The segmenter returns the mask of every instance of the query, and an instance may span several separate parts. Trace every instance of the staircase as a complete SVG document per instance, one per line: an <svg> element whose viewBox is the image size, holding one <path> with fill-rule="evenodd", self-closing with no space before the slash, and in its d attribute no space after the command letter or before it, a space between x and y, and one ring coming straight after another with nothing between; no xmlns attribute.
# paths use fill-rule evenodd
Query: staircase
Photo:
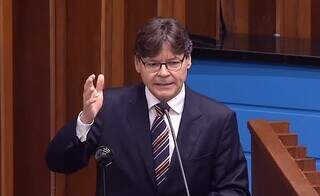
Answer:
<svg viewBox="0 0 320 196"><path fill-rule="evenodd" d="M251 135L252 161L252 191L253 195L262 196L284 196L298 195L305 196L315 196L320 195L320 173L316 169L316 160L313 158L307 157L307 148L298 144L298 135L289 132L289 123L285 122L280 122L261 120L249 120L248 125Z"/></svg>
<svg viewBox="0 0 320 196"><path fill-rule="evenodd" d="M316 159L307 157L307 148L298 144L298 135L293 133L289 133L289 123L285 122L269 121L268 123L270 124L276 134L291 156L295 161L304 175L309 181L320 196L320 172L316 170Z"/></svg>

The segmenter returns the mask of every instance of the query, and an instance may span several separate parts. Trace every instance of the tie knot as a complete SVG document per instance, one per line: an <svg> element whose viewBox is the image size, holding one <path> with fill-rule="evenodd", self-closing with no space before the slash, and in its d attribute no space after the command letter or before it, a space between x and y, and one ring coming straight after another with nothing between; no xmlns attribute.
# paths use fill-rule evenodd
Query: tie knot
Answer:
<svg viewBox="0 0 320 196"><path fill-rule="evenodd" d="M164 114L164 108L163 108L161 103L157 103L159 104L154 105L156 113L157 113L157 116L163 116Z"/></svg>

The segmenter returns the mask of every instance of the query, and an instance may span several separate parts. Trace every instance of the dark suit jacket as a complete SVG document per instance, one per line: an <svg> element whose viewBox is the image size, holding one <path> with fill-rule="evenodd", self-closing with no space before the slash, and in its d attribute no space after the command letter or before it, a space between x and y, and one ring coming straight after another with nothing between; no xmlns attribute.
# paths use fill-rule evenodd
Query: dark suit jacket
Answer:
<svg viewBox="0 0 320 196"><path fill-rule="evenodd" d="M70 173L87 166L90 155L95 153L96 148L101 145L107 145L113 152L113 162L107 171L107 191L109 196L182 196L186 195L176 153L173 153L167 177L164 183L157 189L153 170L153 163L151 141L149 133L150 125L146 98L143 84L123 88L109 89L104 92L104 103L91 128L86 142L81 143L75 134L76 118L71 122L61 129L54 139L49 143L47 154L47 165L53 172ZM246 161L240 145L235 114L225 106L197 93L186 87L185 103L177 138L183 162L191 196L238 195L249 195ZM101 195L101 175L97 176L97 195Z"/></svg>

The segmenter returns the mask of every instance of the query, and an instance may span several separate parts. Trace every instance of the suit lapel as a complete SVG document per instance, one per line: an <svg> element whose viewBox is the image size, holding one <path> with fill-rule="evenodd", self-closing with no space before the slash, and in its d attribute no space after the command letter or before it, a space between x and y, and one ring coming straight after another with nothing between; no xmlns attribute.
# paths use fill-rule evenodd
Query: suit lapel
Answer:
<svg viewBox="0 0 320 196"><path fill-rule="evenodd" d="M183 113L181 119L177 140L181 155L184 158L189 158L197 140L200 132L201 131L200 127L201 127L199 119L200 119L201 115L201 113L199 109L197 100L195 100L194 94L187 86L186 88L186 92L185 103Z"/></svg>
<svg viewBox="0 0 320 196"><path fill-rule="evenodd" d="M153 165L153 161L152 148L150 134L150 126L148 108L144 89L144 85L140 85L137 91L137 95L132 97L130 106L129 106L127 115L127 119L135 134L134 135L139 152L140 157L142 158L149 177L151 181L156 189L154 170ZM177 141L182 158L183 159L189 158L192 152L193 147L197 140L201 130L199 120L201 116L194 93L186 86L186 94L184 108L178 132ZM181 172L180 171L176 150L174 150L171 160L171 163L169 171L167 175L168 178L177 177L177 172Z"/></svg>
<svg viewBox="0 0 320 196"><path fill-rule="evenodd" d="M180 152L182 159L182 161L190 157L193 148L197 140L201 130L200 121L201 113L197 104L197 100L195 100L194 93L186 86L186 94L184 108L182 115L180 124L177 138L177 142ZM176 177L178 171L180 174L180 170L176 150L174 150L171 160L171 163L168 175L168 177Z"/></svg>
<svg viewBox="0 0 320 196"><path fill-rule="evenodd" d="M140 156L143 160L146 169L152 183L155 187L155 179L153 165L153 159L151 142L150 133L150 126L148 108L144 89L144 85L138 85L137 95L132 97L130 108L128 109L127 118L128 121L134 131L133 137L135 137L136 143L138 147Z"/></svg>

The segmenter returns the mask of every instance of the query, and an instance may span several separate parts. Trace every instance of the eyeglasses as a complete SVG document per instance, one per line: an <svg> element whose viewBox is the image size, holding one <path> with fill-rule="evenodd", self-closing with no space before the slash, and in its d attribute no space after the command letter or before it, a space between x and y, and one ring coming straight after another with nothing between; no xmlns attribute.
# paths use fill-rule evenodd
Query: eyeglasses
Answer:
<svg viewBox="0 0 320 196"><path fill-rule="evenodd" d="M172 60L165 62L144 62L141 56L140 59L142 63L143 63L147 71L152 72L157 72L161 69L162 65L165 65L166 69L170 71L177 71L181 69L183 61L184 61L185 57L185 54L181 60L179 59Z"/></svg>

